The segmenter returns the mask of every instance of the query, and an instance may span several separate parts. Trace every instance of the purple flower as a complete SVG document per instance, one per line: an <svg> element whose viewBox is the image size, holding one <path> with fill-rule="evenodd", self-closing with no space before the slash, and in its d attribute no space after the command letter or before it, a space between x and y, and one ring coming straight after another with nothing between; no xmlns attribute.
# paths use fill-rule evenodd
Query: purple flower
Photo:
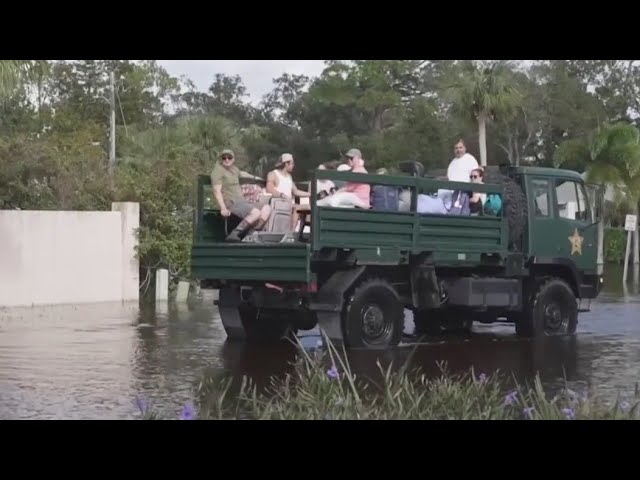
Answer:
<svg viewBox="0 0 640 480"><path fill-rule="evenodd" d="M509 406L513 405L518 402L517 401L517 391L514 391L505 396L505 400L504 402L505 406Z"/></svg>
<svg viewBox="0 0 640 480"><path fill-rule="evenodd" d="M195 418L195 411L192 405L188 403L183 408L180 414L180 420L194 420Z"/></svg>
<svg viewBox="0 0 640 480"><path fill-rule="evenodd" d="M487 375L485 373L481 373L478 378L479 382L482 383L486 382L487 378Z"/></svg>
<svg viewBox="0 0 640 480"><path fill-rule="evenodd" d="M146 399L139 397L141 396L136 396L135 399L135 404L139 410L141 414L146 414L148 410L148 403Z"/></svg>
<svg viewBox="0 0 640 480"><path fill-rule="evenodd" d="M620 409L624 412L628 411L630 407L630 403L628 401L624 401L620 403Z"/></svg>
<svg viewBox="0 0 640 480"><path fill-rule="evenodd" d="M339 378L339 373L335 365L333 365L327 372L327 374L330 378L335 379Z"/></svg>
<svg viewBox="0 0 640 480"><path fill-rule="evenodd" d="M566 391L568 398L569 396L569 401L573 403L573 402L577 401L579 397L578 397L577 393L572 390L567 388Z"/></svg>
<svg viewBox="0 0 640 480"><path fill-rule="evenodd" d="M562 412L567 420L571 420L575 419L575 412L573 408L564 408L563 407Z"/></svg>
<svg viewBox="0 0 640 480"><path fill-rule="evenodd" d="M533 417L534 407L528 407L523 409L523 415L524 415L526 419L532 419Z"/></svg>

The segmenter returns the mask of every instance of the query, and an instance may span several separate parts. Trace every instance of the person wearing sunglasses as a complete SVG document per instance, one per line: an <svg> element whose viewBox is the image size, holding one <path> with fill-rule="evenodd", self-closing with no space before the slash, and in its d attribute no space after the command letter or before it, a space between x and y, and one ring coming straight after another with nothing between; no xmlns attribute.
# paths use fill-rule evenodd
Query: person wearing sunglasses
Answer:
<svg viewBox="0 0 640 480"><path fill-rule="evenodd" d="M482 210L482 208L486 201L486 193L479 193L475 192L477 193L473 193L469 201L470 203L470 210L471 214L479 214ZM472 170L469 177L471 183L482 184L484 183L483 179L484 175L484 169L480 168L475 168L477 169Z"/></svg>
<svg viewBox="0 0 640 480"><path fill-rule="evenodd" d="M261 179L241 170L235 165L235 156L232 150L223 150L220 156L220 161L216 163L211 175L211 182L215 199L220 207L222 217L228 217L232 214L242 220L238 225L228 236L226 240L240 242L250 229L261 230L268 220L272 210L268 204L260 203L250 203L244 198L240 183L240 178Z"/></svg>

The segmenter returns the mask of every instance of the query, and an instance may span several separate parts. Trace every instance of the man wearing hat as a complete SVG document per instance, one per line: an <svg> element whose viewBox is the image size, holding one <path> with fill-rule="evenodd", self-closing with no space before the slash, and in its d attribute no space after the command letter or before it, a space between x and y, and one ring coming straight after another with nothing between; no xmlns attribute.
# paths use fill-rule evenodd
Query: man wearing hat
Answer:
<svg viewBox="0 0 640 480"><path fill-rule="evenodd" d="M300 190L296 187L291 173L294 169L295 163L293 156L289 153L285 153L280 156L279 161L275 169L270 172L267 177L267 182L266 191L275 198L282 198L290 200L292 204L292 228L294 228L298 222L298 207L293 206L293 197L310 197L310 193Z"/></svg>
<svg viewBox="0 0 640 480"><path fill-rule="evenodd" d="M220 156L220 161L216 163L211 175L212 188L222 216L228 217L232 214L242 219L236 228L227 236L227 241L241 241L243 236L252 228L258 230L264 227L271 212L271 206L259 203L251 203L244 199L240 185L240 177L247 178L260 179L235 167L235 156L232 150L223 150Z"/></svg>
<svg viewBox="0 0 640 480"><path fill-rule="evenodd" d="M295 186L291 172L293 171L295 164L293 156L289 153L285 153L280 156L279 161L274 170L270 171L267 177L266 191L274 197L292 199L294 196L299 197L309 197L311 193L300 190Z"/></svg>
<svg viewBox="0 0 640 480"><path fill-rule="evenodd" d="M316 202L317 206L346 207L357 207L365 209L370 209L370 195L371 189L370 184L350 182L345 182L347 183L332 195L326 197ZM366 174L368 173L364 166L364 162L360 150L353 148L346 153L347 163L352 173L361 173Z"/></svg>

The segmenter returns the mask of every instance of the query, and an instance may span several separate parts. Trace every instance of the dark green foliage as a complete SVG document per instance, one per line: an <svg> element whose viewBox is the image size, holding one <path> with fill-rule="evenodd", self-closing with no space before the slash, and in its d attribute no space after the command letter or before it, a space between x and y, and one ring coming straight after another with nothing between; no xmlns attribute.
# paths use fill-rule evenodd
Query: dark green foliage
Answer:
<svg viewBox="0 0 640 480"><path fill-rule="evenodd" d="M362 149L370 171L380 166L392 167L400 161L419 160L429 169L446 167L452 156L452 145L459 137L466 140L469 152L479 158L478 123L470 121L469 114L479 115L472 101L486 99L488 165L504 162L550 166L564 154L567 167L581 169L590 166L584 148L592 145L597 127L633 118L640 110L640 77L637 64L627 61L557 61L515 62L494 64L463 61L372 60L330 61L317 79L285 73L274 81L274 89L257 105L249 104L242 78L223 74L213 76L209 90L198 92L190 81L173 78L154 61L83 60L55 62L35 61L0 61L0 208L77 209L109 209L112 201L134 200L141 202L140 256L143 267L165 266L178 275L187 276L195 175L209 172L222 148L233 148L242 168L264 176L283 151L293 153L297 161L296 180L304 180L319 163L336 160L352 146ZM109 120L109 72L114 71L117 88L117 165L112 173L107 169ZM622 167L605 171L617 175L599 175L623 180L632 202L640 196L636 186L637 171L614 149L608 149ZM491 80L489 96L461 95L468 90L454 88L459 79L474 73L480 83ZM557 156L557 148L566 141L567 145Z"/></svg>

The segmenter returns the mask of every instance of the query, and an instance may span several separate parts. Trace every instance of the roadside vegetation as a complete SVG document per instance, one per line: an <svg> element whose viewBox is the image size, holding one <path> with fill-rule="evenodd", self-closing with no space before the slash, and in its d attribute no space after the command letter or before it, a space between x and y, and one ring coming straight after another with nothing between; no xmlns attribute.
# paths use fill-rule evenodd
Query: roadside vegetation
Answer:
<svg viewBox="0 0 640 480"><path fill-rule="evenodd" d="M379 380L362 379L353 373L345 355L330 345L328 350L309 353L301 349L291 372L280 378L273 378L269 387L259 389L250 379L208 378L199 383L196 393L197 402L185 405L178 415L166 415L153 409L148 403L137 400L141 419L230 420L431 420L640 420L640 393L638 389L613 401L599 397L597 392L578 392L565 387L553 393L545 392L539 377L530 385L517 385L510 379L499 374L489 375L473 371L460 375L449 374L445 368L438 377L428 378L417 370L410 368L410 360L398 369L380 367Z"/></svg>
<svg viewBox="0 0 640 480"><path fill-rule="evenodd" d="M429 170L447 167L452 155L452 144L461 137L466 141L469 151L484 163L562 167L588 173L590 181L606 181L616 185L617 196L607 212L607 225L622 227L625 213L635 212L640 194L640 61L601 61L547 60L520 62L382 60L327 61L323 72L316 78L285 73L273 81L273 89L261 99L249 98L241 77L217 73L206 91L198 91L190 80L174 78L154 61L100 60L58 61L1 61L0 66L0 209L108 210L112 201L139 201L141 214L140 243L141 289L153 284L149 275L156 268L168 268L173 280L190 279L189 250L191 243L195 175L209 173L221 149L233 148L242 167L262 176L283 152L296 156L296 180L305 180L320 163L339 159L348 148L359 147L372 170L384 166L392 170L399 161L418 160ZM109 169L110 75L113 71L116 85L116 162ZM606 258L620 262L620 234L611 233Z"/></svg>

